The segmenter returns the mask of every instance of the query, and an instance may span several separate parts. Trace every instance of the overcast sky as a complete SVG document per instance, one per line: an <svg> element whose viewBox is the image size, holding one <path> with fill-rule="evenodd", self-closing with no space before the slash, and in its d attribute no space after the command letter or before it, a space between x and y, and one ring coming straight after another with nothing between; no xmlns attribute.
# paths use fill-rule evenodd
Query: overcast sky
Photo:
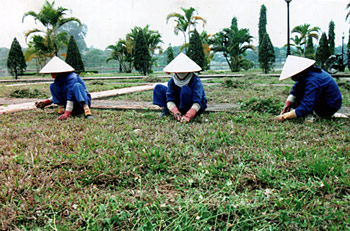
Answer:
<svg viewBox="0 0 350 231"><path fill-rule="evenodd" d="M70 10L66 17L78 17L89 29L85 40L88 46L93 46L100 49L105 49L109 44L114 44L121 39L135 26L143 27L149 24L151 30L156 30L161 34L165 49L170 42L173 46L183 44L183 34L175 35L173 31L175 23L172 19L166 24L166 17L169 13L182 12L180 7L188 8L192 6L197 10L199 15L208 21L204 29L209 34L213 34L229 26L233 17L237 17L239 28L248 28L254 38L253 42L256 46L258 39L258 24L260 8L263 3L267 9L267 30L274 46L282 47L287 42L287 5L285 0L55 0L55 8L61 6ZM350 23L345 21L346 13L346 6L350 1L346 0L293 0L290 4L290 28L306 23L312 27L317 26L324 32L328 33L328 25L331 20L335 21L336 44L341 45L343 32L345 36L345 44L348 40ZM32 11L39 12L45 0L0 0L0 30L0 47L10 47L13 38L17 37L22 47L26 47L24 35L28 30L38 27L31 16L26 17L22 24L22 18L25 12ZM203 31L202 25L200 24L196 27L199 32Z"/></svg>

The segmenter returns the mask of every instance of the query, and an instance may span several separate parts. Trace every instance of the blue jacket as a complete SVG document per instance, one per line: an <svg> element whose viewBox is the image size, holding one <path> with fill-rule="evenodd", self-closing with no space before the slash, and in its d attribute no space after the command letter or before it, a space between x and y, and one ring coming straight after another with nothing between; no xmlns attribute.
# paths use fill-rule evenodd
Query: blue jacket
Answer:
<svg viewBox="0 0 350 231"><path fill-rule="evenodd" d="M194 74L192 78L187 86L192 90L192 103L197 103L201 106L201 110L203 110L208 107L207 106L207 101L203 87L202 83L199 77ZM167 90L166 95L167 102L171 101L174 102L179 102L180 100L180 94L181 88L175 84L175 83L172 77L168 82L168 86Z"/></svg>
<svg viewBox="0 0 350 231"><path fill-rule="evenodd" d="M73 72L69 72L71 73L60 73L59 76L56 77L53 84L55 84L58 89L60 90L60 94L66 94L66 96L65 96L67 101L73 101L74 97L73 99L74 94L73 92L73 88L76 83L80 83L84 88L86 93L88 94L88 92L86 86L84 82L80 77L80 76Z"/></svg>
<svg viewBox="0 0 350 231"><path fill-rule="evenodd" d="M332 76L323 70L317 71L311 68L310 71L306 72L304 76L294 84L291 93L292 95L296 96L297 101L298 105L295 110L297 117L304 116L312 112L315 107L321 108L324 107L335 109L336 112L341 106L342 97L338 87L335 81Z"/></svg>

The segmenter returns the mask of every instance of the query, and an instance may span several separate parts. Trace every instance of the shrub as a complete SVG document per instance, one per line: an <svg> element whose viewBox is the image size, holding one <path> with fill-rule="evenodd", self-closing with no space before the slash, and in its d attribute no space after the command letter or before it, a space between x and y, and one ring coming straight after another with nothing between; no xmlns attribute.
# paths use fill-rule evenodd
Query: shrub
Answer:
<svg viewBox="0 0 350 231"><path fill-rule="evenodd" d="M144 81L147 82L161 82L161 79L159 77L155 76L148 76L144 78Z"/></svg>
<svg viewBox="0 0 350 231"><path fill-rule="evenodd" d="M20 89L16 90L11 93L10 92L10 97L19 98L45 98L48 96L44 93L43 93L37 89L31 89L25 88L27 89Z"/></svg>
<svg viewBox="0 0 350 231"><path fill-rule="evenodd" d="M279 99L269 98L265 99L259 98L252 98L245 102L241 102L241 109L242 109L255 112L265 112L273 114L278 114L281 110L283 108L283 104Z"/></svg>

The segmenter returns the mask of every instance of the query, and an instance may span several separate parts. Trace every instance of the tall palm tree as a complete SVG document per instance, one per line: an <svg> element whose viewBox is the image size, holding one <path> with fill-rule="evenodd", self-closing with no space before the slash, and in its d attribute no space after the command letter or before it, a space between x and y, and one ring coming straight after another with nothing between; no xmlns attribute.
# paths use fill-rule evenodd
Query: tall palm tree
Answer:
<svg viewBox="0 0 350 231"><path fill-rule="evenodd" d="M132 71L133 60L132 53L133 48L131 47L134 46L132 41L130 40L119 40L116 45L110 45L105 49L110 49L111 51L110 57L107 58L106 63L107 63L112 60L115 60L119 62L120 68L119 66L120 72L124 72L129 73Z"/></svg>
<svg viewBox="0 0 350 231"><path fill-rule="evenodd" d="M47 56L51 57L56 55L56 57L61 49L68 44L69 39L69 35L65 32L59 32L58 29L65 24L72 21L76 21L81 25L80 20L74 17L64 18L65 13L68 9L62 7L54 8L54 0L51 4L46 0L42 8L39 13L32 11L26 12L22 18L22 22L24 21L25 17L30 16L34 17L35 22L39 21L45 28L44 30L38 29L33 29L29 31L25 34L27 41L29 37L32 43L39 43L41 44L32 45L33 48L43 49L37 52L39 53L43 53ZM35 36L30 36L34 34L43 38L41 39L35 39L34 40Z"/></svg>
<svg viewBox="0 0 350 231"><path fill-rule="evenodd" d="M302 51L302 55L305 55L305 49L306 43L309 37L313 38L317 40L318 41L320 28L318 27L314 27L310 28L310 24L301 24L303 25L299 25L293 28L292 33L296 33L300 35L299 36L297 39L301 41L298 41L303 48Z"/></svg>
<svg viewBox="0 0 350 231"><path fill-rule="evenodd" d="M202 21L203 25L203 28L206 23L206 20L200 16L196 16L192 14L197 11L192 7L188 9L182 8L181 6L181 10L182 10L184 14L178 13L171 13L166 17L166 21L168 24L168 21L173 17L176 23L174 30L174 32L177 36L180 30L183 33L184 37L184 44L187 44L187 38L189 39L191 31L191 27L193 26L195 28L198 21Z"/></svg>

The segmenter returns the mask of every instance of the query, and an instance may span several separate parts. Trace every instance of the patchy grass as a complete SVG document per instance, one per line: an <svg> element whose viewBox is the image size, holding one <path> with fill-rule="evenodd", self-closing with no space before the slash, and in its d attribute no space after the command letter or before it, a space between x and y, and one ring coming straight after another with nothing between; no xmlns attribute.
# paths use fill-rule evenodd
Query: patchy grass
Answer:
<svg viewBox="0 0 350 231"><path fill-rule="evenodd" d="M260 87L251 82L233 82L238 87L228 87L224 84L205 86L209 103L230 102L234 103L245 102L247 113L205 113L190 124L180 124L170 117L159 118L159 113L148 111L104 111L92 110L95 120L86 120L82 117L74 117L62 122L57 120L56 109L51 108L0 116L0 230L350 230L350 121L345 119L329 120L317 120L311 124L304 123L302 119L277 123L271 121L272 114L265 110L267 106L276 107L287 98L290 87ZM117 99L152 100L152 92L148 91L117 97ZM98 87L104 87L111 84L93 84Z"/></svg>
<svg viewBox="0 0 350 231"><path fill-rule="evenodd" d="M0 193L1 203L0 216L2 229L60 229L70 230L133 229L148 230L152 229L171 230L196 229L213 230L277 229L282 230L311 229L349 230L350 178L349 156L350 126L349 120L322 120L307 125L301 120L276 123L270 121L271 114L259 113L215 113L205 114L192 123L184 125L176 122L169 117L159 119L158 113L152 112L139 113L134 111L93 111L95 119L91 121L76 117L62 123L56 120L57 116L51 108L46 113L39 110L17 113L15 117L11 115L2 115L1 121L0 144L1 159L0 170Z"/></svg>

